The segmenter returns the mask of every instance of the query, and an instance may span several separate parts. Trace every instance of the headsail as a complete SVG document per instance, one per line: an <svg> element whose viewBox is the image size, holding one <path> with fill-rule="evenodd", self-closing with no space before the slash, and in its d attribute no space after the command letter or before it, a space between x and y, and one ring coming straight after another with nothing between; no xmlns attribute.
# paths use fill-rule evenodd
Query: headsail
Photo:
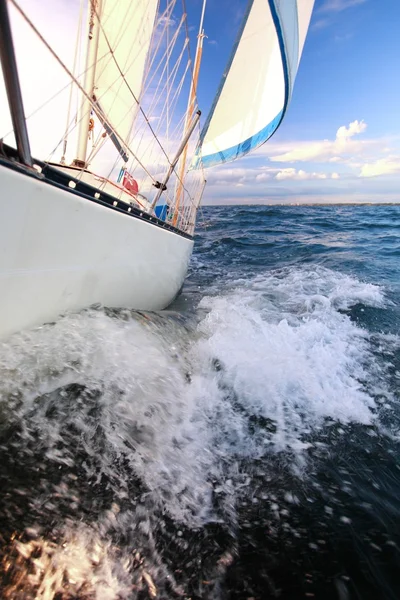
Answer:
<svg viewBox="0 0 400 600"><path fill-rule="evenodd" d="M138 109L135 99L139 100L146 60L155 24L155 19L159 0L102 0L102 6L94 91L97 100L108 122L125 142L129 139L133 119Z"/></svg>
<svg viewBox="0 0 400 600"><path fill-rule="evenodd" d="M203 166L208 167L237 159L263 144L276 131L283 117L290 99L313 7L314 0L249 0L249 2L237 43L201 136L201 144L192 168Z"/></svg>

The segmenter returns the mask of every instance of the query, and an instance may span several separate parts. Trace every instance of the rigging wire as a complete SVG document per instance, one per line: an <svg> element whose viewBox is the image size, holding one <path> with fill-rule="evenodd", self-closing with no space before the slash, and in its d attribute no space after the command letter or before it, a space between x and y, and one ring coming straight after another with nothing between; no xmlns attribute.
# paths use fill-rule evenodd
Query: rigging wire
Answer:
<svg viewBox="0 0 400 600"><path fill-rule="evenodd" d="M21 15L51 54L70 78L73 82L66 86L56 94L49 100L44 103L41 107L34 111L34 114L53 99L70 85L72 90L72 83L75 83L80 91L89 101L92 107L94 105L93 101L85 91L76 76L72 73L55 52L51 46L46 41L33 23L19 5L16 0L10 0L16 9ZM161 91L161 95L165 89L165 85L170 89L173 88L174 82L177 75L185 48L188 50L189 59L185 71L184 76L182 77L177 90L173 96L171 104L173 104L176 97L175 105L169 113L171 119L176 107L176 103L179 97L178 93L182 88L187 71L190 67L193 79L193 68L190 56L190 52L188 32L188 25L185 13L183 22L184 22L186 33L185 43L177 63L169 74L171 77L171 81L168 79ZM166 159L169 165L171 165L168 155L159 139L157 134L150 122L149 118L127 81L119 65L114 56L115 48L113 50L103 30L103 34L106 40L110 54L110 58L107 64L113 60L115 63L122 79L134 99L139 106L140 113L152 135ZM157 182L151 173L145 165L132 150L127 143L122 140L121 137L113 127L113 133L122 141L129 151L132 157L154 184ZM174 175L180 182L188 197L193 209L195 208L194 201L190 193L174 168ZM173 45L175 45L178 35L174 36L174 44L168 45L167 52L167 59L171 56ZM68 127L63 138L58 145L65 140L65 138L73 127ZM101 149L102 145L100 143L100 147L96 148L94 155ZM112 170L113 170L120 159L118 156ZM170 7L168 12L171 12L175 2ZM108 89L112 87L114 83L111 83ZM186 1L182 0L184 7ZM96 143L97 144L100 136L99 134ZM150 64L154 63L154 57ZM74 59L74 71L76 63ZM162 126L160 122L158 129ZM169 127L169 118L167 126ZM106 53L103 58L108 55ZM170 196L166 194L167 198ZM182 215L180 219L182 222ZM76 52L75 53L75 60L76 58ZM98 20L97 13L96 16ZM157 90L158 92L159 84ZM162 112L162 117L164 116Z"/></svg>
<svg viewBox="0 0 400 600"><path fill-rule="evenodd" d="M125 116L124 115L123 119L120 120L120 122L123 122L125 120ZM157 89L155 93L156 95L158 91L158 86ZM113 85L112 83L109 87L109 88L113 86ZM108 39L108 44L110 47L109 41ZM149 109L151 110L153 106ZM165 32L165 28L164 26L164 30ZM114 47L114 51L115 53L115 49ZM155 97L155 101L157 100ZM161 60L160 63L161 65ZM103 143L102 145L104 145ZM117 160L118 162L118 159Z"/></svg>
<svg viewBox="0 0 400 600"><path fill-rule="evenodd" d="M52 55L57 61L64 70L78 87L82 93L94 108L94 101L84 89L81 84L55 52L53 49L43 37L36 27L23 10L19 5L16 0L10 0L10 1L46 47ZM155 180L147 169L140 160L125 143L120 137L116 131L112 132L119 138L122 143L124 143L129 151L153 181L155 182Z"/></svg>
<svg viewBox="0 0 400 600"><path fill-rule="evenodd" d="M80 5L79 18L78 23L76 40L74 57L73 66L73 73L76 73L78 59L79 55L80 45L80 41L82 30L83 10L84 4L84 0L81 0ZM73 93L73 86L71 82L66 122L66 129L64 135L62 154L60 162L61 164L65 164L65 156L67 147L68 139L68 133L71 111L72 107Z"/></svg>
<svg viewBox="0 0 400 600"><path fill-rule="evenodd" d="M158 107L159 102L163 103L161 114L157 117L158 123L156 130L157 135L160 134L164 121L165 108L167 103L163 99L163 95L166 88L167 84L174 85L175 81L184 52L186 41L182 50L170 75L170 81L169 79L160 91L158 86L154 94L152 104L150 105L149 112L151 112ZM171 119L174 114L179 94L182 88L187 71L189 65L186 65L185 71L178 86L177 90L174 95L171 103L170 110ZM139 144L139 146L142 142L146 132L145 127L143 127ZM146 150L150 148L152 142L149 140ZM146 126L145 122L142 126ZM176 134L175 130L172 134ZM167 123L167 129L169 124Z"/></svg>
<svg viewBox="0 0 400 600"><path fill-rule="evenodd" d="M171 166L171 162L167 153L153 128L147 115L128 82L115 57L114 51L105 32L102 24L96 9L95 10L95 14L103 35L113 59L123 81L126 85L133 98L137 104L142 115L155 140L159 146L169 165ZM174 172L181 184L183 189L190 195L189 191L185 187L183 181L174 168ZM187 34L188 37L187 17L185 12L183 17ZM131 151L128 145L126 144L127 148ZM112 167L115 168L116 164ZM189 41L187 45L189 46Z"/></svg>
<svg viewBox="0 0 400 600"><path fill-rule="evenodd" d="M115 57L114 52L110 45L108 38L105 32L98 15L97 11L95 11L97 20L108 46L113 59L118 70L122 78L131 94L138 106L151 132L159 145L165 156L170 164L169 158L155 132L150 122L139 101L128 82L117 61Z"/></svg>

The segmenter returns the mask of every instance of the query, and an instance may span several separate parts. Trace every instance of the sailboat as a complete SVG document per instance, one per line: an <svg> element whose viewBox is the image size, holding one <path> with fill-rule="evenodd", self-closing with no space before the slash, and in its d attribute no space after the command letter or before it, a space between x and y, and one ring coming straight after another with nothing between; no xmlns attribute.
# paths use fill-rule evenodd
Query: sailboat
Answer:
<svg viewBox="0 0 400 600"><path fill-rule="evenodd" d="M201 130L197 93L204 37L205 0L202 5L194 60L185 57L190 47L188 20L184 3L179 10L177 0L87 0L80 12L75 44L71 41L72 67L61 57L16 0L0 0L0 59L16 145L0 144L0 283L0 337L53 320L66 311L76 311L92 305L157 310L167 307L178 294L184 282L192 250L196 217L205 186L204 169L240 158L266 142L280 125L288 107L315 0L248 0L232 53L213 104ZM55 62L69 84L62 89L69 92L65 132L51 156L31 157L30 117L26 118L10 17L10 6ZM109 162L107 174L97 172L95 159L102 154ZM71 136L76 135L71 152ZM181 118L176 117L184 104ZM72 155L67 161L67 147Z"/></svg>

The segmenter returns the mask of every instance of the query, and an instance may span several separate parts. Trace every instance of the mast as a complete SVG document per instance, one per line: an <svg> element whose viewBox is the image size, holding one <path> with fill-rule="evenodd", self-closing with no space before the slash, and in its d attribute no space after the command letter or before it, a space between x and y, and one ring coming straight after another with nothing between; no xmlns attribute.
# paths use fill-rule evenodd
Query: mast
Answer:
<svg viewBox="0 0 400 600"><path fill-rule="evenodd" d="M184 129L184 138L185 140L187 129L192 120L192 116L194 111L198 80L199 76L203 45L203 40L205 36L203 26L206 3L207 0L203 0L202 12L201 14L194 66L193 77L190 90L188 103ZM183 193L183 181L186 167L187 151L187 143L184 148L179 170L179 174L176 192L175 210L173 220L173 225L176 226L179 214L179 208L181 197Z"/></svg>
<svg viewBox="0 0 400 600"><path fill-rule="evenodd" d="M28 167L32 167L32 160L24 110L20 85L14 49L11 29L7 5L7 0L0 0L0 57L4 78L15 138L20 161Z"/></svg>
<svg viewBox="0 0 400 600"><path fill-rule="evenodd" d="M64 136L63 143L62 155L60 161L60 165L65 165L65 157L67 148L71 113L73 97L74 89L73 83L71 82L66 122L66 128ZM80 48L80 40L82 32L82 21L84 5L84 0L80 0L80 8L76 39L75 48L73 67L73 74L76 75L77 73L77 67Z"/></svg>
<svg viewBox="0 0 400 600"><path fill-rule="evenodd" d="M159 190L154 199L151 205L151 210L153 210L161 196L163 191L167 190L167 184L177 164L182 153L187 146L188 141L191 135L200 119L201 112L202 111L198 110L192 122L187 130L185 135L177 152L172 162L165 178L163 182L157 182L156 186Z"/></svg>
<svg viewBox="0 0 400 600"><path fill-rule="evenodd" d="M201 203L204 192L207 182L207 181L204 177L203 183L198 196L197 201L190 209L188 227L189 225L188 233L192 234L193 235L196 218L197 210L198 210Z"/></svg>
<svg viewBox="0 0 400 600"><path fill-rule="evenodd" d="M83 96L78 115L78 121L79 125L77 150L73 165L78 167L85 168L86 166L87 148L89 136L89 124L92 104L87 97L93 98L94 87L98 48L99 42L100 22L102 7L102 0L90 0L88 37L85 67L85 75L83 87L88 96Z"/></svg>

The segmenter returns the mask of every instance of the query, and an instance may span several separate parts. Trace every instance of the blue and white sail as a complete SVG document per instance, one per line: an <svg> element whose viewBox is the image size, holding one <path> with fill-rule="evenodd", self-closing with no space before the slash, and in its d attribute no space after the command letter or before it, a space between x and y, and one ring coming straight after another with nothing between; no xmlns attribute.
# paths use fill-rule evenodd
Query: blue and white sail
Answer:
<svg viewBox="0 0 400 600"><path fill-rule="evenodd" d="M250 0L236 44L213 105L201 135L201 142L192 167L208 167L238 159L261 145L271 137L281 123L290 99L315 0Z"/></svg>

